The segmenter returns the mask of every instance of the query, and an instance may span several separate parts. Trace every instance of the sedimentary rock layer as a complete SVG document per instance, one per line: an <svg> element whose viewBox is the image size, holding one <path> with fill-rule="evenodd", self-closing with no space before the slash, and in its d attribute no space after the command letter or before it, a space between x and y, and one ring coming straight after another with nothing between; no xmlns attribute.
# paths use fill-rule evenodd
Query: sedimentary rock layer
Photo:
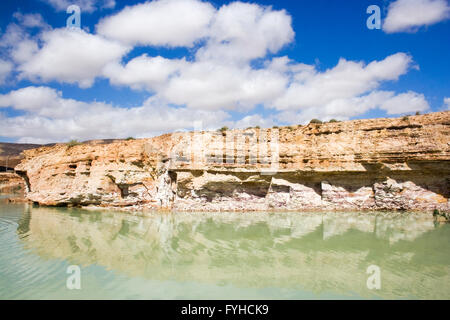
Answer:
<svg viewBox="0 0 450 320"><path fill-rule="evenodd" d="M192 132L169 134L153 138L103 143L93 142L72 146L63 144L24 151L25 158L16 168L16 172L26 180L28 199L46 205L94 205L137 209L144 208L221 211L248 210L408 210L431 211L435 209L449 211L450 179L450 111L392 119L371 119L266 129L253 128L218 132Z"/></svg>

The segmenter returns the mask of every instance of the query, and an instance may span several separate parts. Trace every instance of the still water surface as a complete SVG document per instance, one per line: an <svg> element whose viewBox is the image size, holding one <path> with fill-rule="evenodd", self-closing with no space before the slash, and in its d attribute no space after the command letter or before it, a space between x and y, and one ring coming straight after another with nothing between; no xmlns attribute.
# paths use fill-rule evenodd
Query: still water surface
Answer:
<svg viewBox="0 0 450 320"><path fill-rule="evenodd" d="M435 224L431 218L410 214L378 214L332 213L328 214L306 213L192 213L150 214L145 217L110 211L94 212L77 209L33 207L29 205L0 203L0 299L294 299L450 299L450 224ZM66 286L69 265L78 265L81 269L81 290L69 290ZM369 290L366 283L369 276L366 272L370 265L379 266L381 273L381 289Z"/></svg>

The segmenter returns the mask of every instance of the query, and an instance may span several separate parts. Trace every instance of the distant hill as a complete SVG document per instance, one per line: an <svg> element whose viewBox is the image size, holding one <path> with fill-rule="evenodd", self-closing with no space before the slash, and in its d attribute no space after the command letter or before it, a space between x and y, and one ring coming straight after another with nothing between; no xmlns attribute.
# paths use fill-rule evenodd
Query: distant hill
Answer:
<svg viewBox="0 0 450 320"><path fill-rule="evenodd" d="M43 145L35 144L28 144L10 143L6 143L0 142L0 171L5 171L7 168L12 169L19 163L22 158L21 153L24 149L25 150L41 147Z"/></svg>

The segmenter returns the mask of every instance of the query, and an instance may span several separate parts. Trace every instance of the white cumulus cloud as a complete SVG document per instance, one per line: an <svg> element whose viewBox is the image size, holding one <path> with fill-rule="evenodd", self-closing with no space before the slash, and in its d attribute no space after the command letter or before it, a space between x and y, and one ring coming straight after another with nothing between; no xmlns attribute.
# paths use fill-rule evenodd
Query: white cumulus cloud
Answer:
<svg viewBox="0 0 450 320"><path fill-rule="evenodd" d="M186 59L169 59L159 56L149 57L145 54L131 60L125 65L118 63L112 63L105 67L104 74L105 77L109 78L111 83L117 85L127 85L134 89L146 89L150 91L160 90L167 82L170 76L180 70L186 63Z"/></svg>
<svg viewBox="0 0 450 320"><path fill-rule="evenodd" d="M388 99L381 104L380 108L386 111L389 115L396 114L401 114L410 112L425 111L429 109L429 105L425 98L423 94L419 94L415 92L409 91L406 93L399 94Z"/></svg>
<svg viewBox="0 0 450 320"><path fill-rule="evenodd" d="M414 31L423 26L428 26L447 19L450 17L450 7L447 0L398 0L391 3L388 8L388 13L383 25L383 30L388 33L410 31Z"/></svg>
<svg viewBox="0 0 450 320"><path fill-rule="evenodd" d="M125 8L117 14L103 19L97 26L97 32L102 35L114 39L133 45L170 46L168 47L187 46L191 46L198 40L207 35L208 30L208 26L214 14L215 10L211 4L197 0L157 0Z"/></svg>
<svg viewBox="0 0 450 320"><path fill-rule="evenodd" d="M304 67L294 74L294 79L284 94L275 100L273 104L275 108L280 110L310 108L327 108L327 105L355 97L358 97L378 87L382 81L395 80L400 76L406 73L411 64L412 60L409 55L402 53L397 53L386 58L380 61L374 61L366 65L361 62L348 61L344 59L340 59L339 63L333 68L323 72L319 72L313 69Z"/></svg>
<svg viewBox="0 0 450 320"><path fill-rule="evenodd" d="M445 99L444 97L444 103L447 108L447 110L450 110L450 97L446 97Z"/></svg>
<svg viewBox="0 0 450 320"><path fill-rule="evenodd" d="M412 67L412 59L408 54L398 53L379 61L374 61L368 64L341 59L335 67L321 72L317 71L314 66L294 65L289 86L281 95L272 102L272 108L281 111L277 117L283 123L305 123L314 118L318 118L322 120L328 120L334 118L343 120L363 114L372 109L379 108L389 114L402 114L407 112L422 111L428 110L429 106L424 96L411 91L406 93L397 94L391 91L382 91L378 90L383 82L396 80Z"/></svg>
<svg viewBox="0 0 450 320"><path fill-rule="evenodd" d="M261 69L255 70L248 65L242 66L217 64L209 61L205 62L200 62L190 63L180 70L178 75L171 78L163 89L158 93L163 97L174 104L185 105L191 108L215 110L213 109L249 109L258 104L270 101L280 95L285 89L287 83L287 79L283 74L265 69Z"/></svg>
<svg viewBox="0 0 450 320"><path fill-rule="evenodd" d="M219 127L230 116L226 113L221 111L210 112L204 111L194 111L170 106L163 101L153 97L146 100L142 105L131 108L122 108L101 102L85 102L63 98L62 93L48 87L26 87L0 96L0 107L11 107L26 113L22 115L8 118L0 115L0 136L18 138L18 142L38 143L59 142L74 139L82 140L107 138L146 137L186 128L194 128L196 121L201 120L205 129Z"/></svg>
<svg viewBox="0 0 450 320"><path fill-rule="evenodd" d="M291 25L291 18L284 10L276 11L269 7L265 7L258 5L239 2L235 2L221 7L213 19L208 33L209 35L206 45L197 51L196 57L200 60L214 60L218 62L246 62L253 59L264 57L268 53L276 53L285 45L292 42L295 35Z"/></svg>
<svg viewBox="0 0 450 320"><path fill-rule="evenodd" d="M46 23L41 15L42 14L37 13L23 14L20 12L15 12L13 15L15 19L19 22L19 24L27 28L49 28L50 26Z"/></svg>
<svg viewBox="0 0 450 320"><path fill-rule="evenodd" d="M410 112L423 111L428 111L429 106L423 95L410 91L398 95L391 91L378 91L374 90L368 94L357 97L343 98L333 100L329 103L320 107L307 107L300 110L287 110L280 112L277 116L278 121L289 124L293 123L300 124L308 123L312 119L317 118L326 121L332 119L343 120L347 120L353 117L361 115L372 109L378 108L386 111L388 115L403 114Z"/></svg>
<svg viewBox="0 0 450 320"><path fill-rule="evenodd" d="M251 127L259 126L262 128L268 128L272 126L276 123L273 117L264 117L259 114L254 114L243 117L242 119L241 119L229 125L233 127L233 128L237 128L244 129Z"/></svg>
<svg viewBox="0 0 450 320"><path fill-rule="evenodd" d="M46 81L57 80L61 82L74 83L78 83L80 87L90 87L96 77L102 74L103 68L108 64L120 60L123 55L131 49L126 46L110 40L107 40L100 36L87 33L81 30L73 30L72 29L56 29L43 33L42 37L43 43L42 47L37 50L30 42L23 48L24 52L17 52L16 55L26 57L18 60L24 62L17 67L21 73L21 77L33 80L39 80Z"/></svg>
<svg viewBox="0 0 450 320"><path fill-rule="evenodd" d="M0 59L0 84L4 83L5 79L6 79L12 70L13 66L13 65L11 62Z"/></svg>

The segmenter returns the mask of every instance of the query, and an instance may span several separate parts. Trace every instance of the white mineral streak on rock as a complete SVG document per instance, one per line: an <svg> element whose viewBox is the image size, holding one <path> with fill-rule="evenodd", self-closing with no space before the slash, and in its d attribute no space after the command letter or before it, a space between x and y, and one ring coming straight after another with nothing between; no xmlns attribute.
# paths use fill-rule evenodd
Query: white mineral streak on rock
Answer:
<svg viewBox="0 0 450 320"><path fill-rule="evenodd" d="M157 189L156 198L158 202L158 205L163 208L167 208L171 206L172 203L174 198L174 194L172 188L172 183L168 170L165 170L158 178Z"/></svg>

